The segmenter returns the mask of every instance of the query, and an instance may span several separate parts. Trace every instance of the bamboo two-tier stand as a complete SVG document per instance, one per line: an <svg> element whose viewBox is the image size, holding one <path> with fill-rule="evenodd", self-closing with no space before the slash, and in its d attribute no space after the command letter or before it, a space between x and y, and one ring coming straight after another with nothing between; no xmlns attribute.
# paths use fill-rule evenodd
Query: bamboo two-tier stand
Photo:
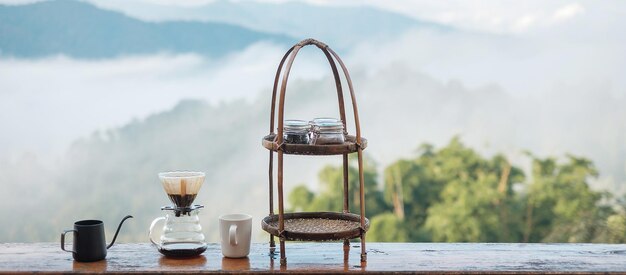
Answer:
<svg viewBox="0 0 626 275"><path fill-rule="evenodd" d="M367 146L367 140L361 137L360 126L357 105L352 83L347 69L338 55L325 44L313 39L306 39L296 44L287 51L279 64L274 81L271 106L270 127L270 134L264 137L262 141L263 146L269 150L269 215L262 220L262 228L270 234L270 250L273 254L275 247L274 236L278 237L280 242L281 265L286 265L285 241L329 241L344 240L344 256L347 261L350 244L349 239L360 238L361 242L361 261L365 262L367 258L365 243L365 234L369 227L369 221L365 216L365 203L363 165L363 151ZM335 60L341 67L349 88L353 110L356 130L356 135L348 135L346 130L346 141L342 144L325 145L292 144L284 143L283 136L284 106L287 82L292 65L296 56L300 49L309 45L315 45L324 53L332 70L336 86L341 121L346 129L346 118L342 86ZM308 212L284 213L283 184L283 154L304 155L343 155L343 212ZM348 156L352 153L358 153L359 190L360 215L350 213L349 205L348 166ZM278 215L274 215L273 200L273 152L278 154L277 169L278 203ZM278 84L282 69L287 59L287 64L281 81L278 109L278 127L274 128L275 109Z"/></svg>

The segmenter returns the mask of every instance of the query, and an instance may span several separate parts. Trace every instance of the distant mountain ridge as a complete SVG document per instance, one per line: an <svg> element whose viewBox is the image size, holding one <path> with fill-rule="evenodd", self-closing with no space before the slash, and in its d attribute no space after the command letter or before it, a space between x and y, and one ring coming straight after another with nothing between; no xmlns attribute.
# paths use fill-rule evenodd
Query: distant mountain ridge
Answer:
<svg viewBox="0 0 626 275"><path fill-rule="evenodd" d="M89 3L67 0L54 0L25 5L11 6L0 5L0 55L32 58L60 54L81 58L107 58L125 55L142 54L150 54L162 52L195 53L212 56L219 56L242 49L256 42L263 41L291 44L296 40L285 35L256 31L226 23L186 21L160 22L146 22L112 11L98 8Z"/></svg>
<svg viewBox="0 0 626 275"><path fill-rule="evenodd" d="M436 31L457 31L453 27L425 20L410 17L402 14L365 5L356 6L315 5L303 2L291 1L278 3L254 1L217 0L203 5L192 6L162 5L136 1L110 0L85 0L93 3L102 8L120 11L130 16L150 21L185 20L194 20L229 23L264 32L279 33L299 38L313 37L337 48L351 48L358 42L376 43L403 33L410 29L420 29Z"/></svg>

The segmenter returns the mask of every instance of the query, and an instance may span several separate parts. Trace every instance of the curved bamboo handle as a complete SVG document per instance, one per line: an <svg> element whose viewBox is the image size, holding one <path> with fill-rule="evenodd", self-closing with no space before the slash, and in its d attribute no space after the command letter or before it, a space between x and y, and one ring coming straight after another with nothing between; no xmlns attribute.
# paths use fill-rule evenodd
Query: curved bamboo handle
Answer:
<svg viewBox="0 0 626 275"><path fill-rule="evenodd" d="M315 39L311 38L306 38L308 39L305 39L296 44L295 46L298 46L303 47L309 45L315 45L319 48L321 49L325 49L328 48L328 45Z"/></svg>
<svg viewBox="0 0 626 275"><path fill-rule="evenodd" d="M274 118L276 106L276 95L279 79L286 60L287 64L281 83L278 112L278 127L275 141L279 146L279 151L282 146L283 140L284 105L287 83L290 71L296 56L300 49L308 45L315 45L324 53L332 69L337 91L340 113L340 117L344 125L344 129L347 129L346 125L345 106L343 98L343 91L337 67L335 63L335 59L339 62L349 87L354 114L356 130L356 139L358 147L361 143L360 126L358 115L358 110L356 106L356 100L350 76L344 64L337 54L324 43L314 39L310 38L301 41L290 48L283 57L278 67L274 82L272 97L270 123L270 134L274 134Z"/></svg>
<svg viewBox="0 0 626 275"><path fill-rule="evenodd" d="M351 100L353 108L355 122L356 134L356 143L360 148L361 144L360 121L358 113L358 109L356 101L356 97L354 91L352 82L348 71L345 65L341 59L332 49L328 48L328 49L337 60L340 65L345 76L347 81L351 97Z"/></svg>

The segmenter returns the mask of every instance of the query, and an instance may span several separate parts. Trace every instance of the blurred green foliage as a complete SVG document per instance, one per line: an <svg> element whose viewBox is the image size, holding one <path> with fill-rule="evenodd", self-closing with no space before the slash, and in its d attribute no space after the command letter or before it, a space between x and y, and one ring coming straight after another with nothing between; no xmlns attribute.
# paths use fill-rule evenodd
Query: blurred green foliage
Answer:
<svg viewBox="0 0 626 275"><path fill-rule="evenodd" d="M453 138L445 147L437 149L427 144L420 146L416 158L398 160L384 169L384 175L379 178L374 162L370 159L365 159L364 171L366 199L366 216L370 218L371 226L367 236L368 241L389 242L606 242L614 243L626 241L626 217L624 213L624 203L614 202L609 193L593 191L589 187L589 180L599 175L591 160L570 155L559 161L554 157L540 158L527 153L532 165L527 176L521 168L512 165L505 156L498 154L488 159L467 147L457 138ZM288 195L292 211L342 211L343 172L342 167L328 166L319 172L321 191L316 194L303 185L297 187ZM349 200L351 212L359 213L358 171L355 159L351 158L349 172Z"/></svg>

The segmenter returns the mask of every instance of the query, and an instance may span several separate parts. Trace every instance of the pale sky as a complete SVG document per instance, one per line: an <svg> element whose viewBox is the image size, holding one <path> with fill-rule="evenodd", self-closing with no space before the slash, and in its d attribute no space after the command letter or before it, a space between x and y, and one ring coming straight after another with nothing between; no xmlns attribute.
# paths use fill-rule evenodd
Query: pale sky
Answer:
<svg viewBox="0 0 626 275"><path fill-rule="evenodd" d="M521 150L529 150L540 155L561 155L566 152L589 157L598 165L602 176L595 187L622 193L626 192L624 106L626 83L623 75L626 70L626 1L586 1L580 0L528 1L488 0L484 1L438 0L403 1L345 0L304 0L315 5L368 5L400 13L418 19L445 24L464 31L446 34L411 30L385 42L356 44L344 58L352 73L376 76L377 82L368 82L363 76L357 85L366 90L407 91L421 87L421 83L434 83L443 87L466 87L455 90L468 91L467 105L454 105L449 97L433 95L417 112L405 112L401 117L423 114L447 114L436 118L421 115L412 134L402 133L414 144L394 143L394 148L380 146L369 151L383 166L399 157L418 141L443 142L460 132L469 146L490 152L502 152L514 155ZM0 126L12 135L0 136L0 162L17 163L25 156L36 156L39 162L53 170L72 142L92 135L97 130L110 130L170 109L183 99L201 99L214 104L231 100L254 100L269 90L275 67L285 48L269 44L257 44L218 61L195 54L159 54L100 60L84 60L63 56L55 56L39 59L0 58ZM207 0L85 0L106 8L123 11L150 11L150 5L195 7L212 3ZM322 64L317 67L311 65L299 67L291 78L313 82L328 74L326 65L305 59L304 64ZM465 114L469 118L465 125L454 115L468 106L488 106ZM367 126L385 133L390 126L386 122ZM497 104L499 96L511 97L505 109ZM21 4L34 0L0 0L0 3ZM485 96L479 91L496 91L495 96ZM268 2L292 1L288 0L260 0Z"/></svg>
<svg viewBox="0 0 626 275"><path fill-rule="evenodd" d="M626 1L611 0L607 1L578 1L566 0L544 1L540 0L524 1L497 0L475 1L453 0L449 1L429 0L418 0L414 1L400 0L304 0L304 2L317 5L332 5L337 6L368 5L396 12L420 19L428 20L453 26L458 28L493 33L521 33L553 27L571 21L587 17L586 24L602 24L604 20L619 26L626 21ZM216 0L188 0L184 1L172 0L131 0L117 1L107 1L107 6L124 5L130 3L141 3L156 5L197 6L209 4ZM9 4L17 4L34 2L38 0L0 0L0 3ZM256 0L254 1L277 3L287 2L295 0ZM105 3L105 1L95 0L86 1Z"/></svg>

